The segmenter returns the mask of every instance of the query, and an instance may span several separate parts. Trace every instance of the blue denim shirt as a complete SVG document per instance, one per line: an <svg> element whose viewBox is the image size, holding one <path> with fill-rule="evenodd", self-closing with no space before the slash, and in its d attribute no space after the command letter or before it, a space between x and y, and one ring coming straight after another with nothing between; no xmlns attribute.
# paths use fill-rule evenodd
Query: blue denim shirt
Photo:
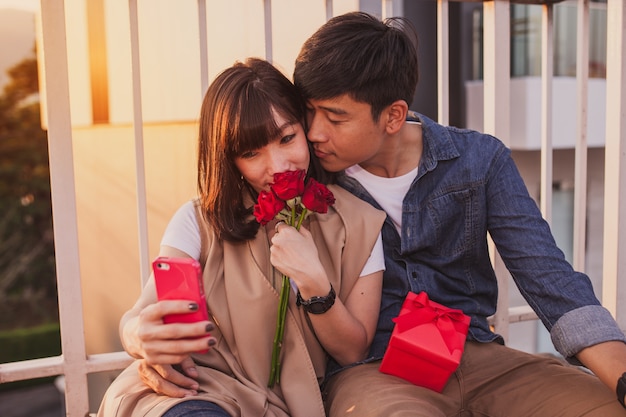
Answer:
<svg viewBox="0 0 626 417"><path fill-rule="evenodd" d="M550 332L555 347L565 358L570 358L584 348L601 342L626 339L609 312L601 306L586 275L573 270L556 243L534 200L530 196L506 146L496 138L478 132L443 126L422 115L413 114L422 123L423 153L417 174L403 201L401 237L388 217L382 229L386 267L378 328L371 348L369 361L381 358L385 352L394 324L391 319L397 316L407 292L425 291L433 301L464 312L472 318L467 339L481 342L504 341L490 329L486 319L495 313L498 289L488 250L487 237L489 233L521 293ZM361 198L380 208L374 199L355 179L342 175L339 180L342 186Z"/></svg>

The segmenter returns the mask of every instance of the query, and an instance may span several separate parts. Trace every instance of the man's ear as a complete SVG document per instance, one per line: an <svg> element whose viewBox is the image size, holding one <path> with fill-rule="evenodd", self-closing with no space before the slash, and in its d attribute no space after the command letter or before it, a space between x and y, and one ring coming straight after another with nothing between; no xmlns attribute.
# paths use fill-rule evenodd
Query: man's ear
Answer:
<svg viewBox="0 0 626 417"><path fill-rule="evenodd" d="M397 100L390 105L387 109L385 113L386 117L386 129L388 134L394 134L398 132L402 127L405 123L408 111L408 104L403 100Z"/></svg>

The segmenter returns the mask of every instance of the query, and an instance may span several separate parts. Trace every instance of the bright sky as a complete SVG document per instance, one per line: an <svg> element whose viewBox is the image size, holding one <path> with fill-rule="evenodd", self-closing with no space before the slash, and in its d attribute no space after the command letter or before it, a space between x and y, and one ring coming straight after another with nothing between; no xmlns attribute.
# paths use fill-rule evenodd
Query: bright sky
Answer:
<svg viewBox="0 0 626 417"><path fill-rule="evenodd" d="M0 9L7 8L17 9L22 10L35 11L39 10L40 4L40 0L0 0Z"/></svg>

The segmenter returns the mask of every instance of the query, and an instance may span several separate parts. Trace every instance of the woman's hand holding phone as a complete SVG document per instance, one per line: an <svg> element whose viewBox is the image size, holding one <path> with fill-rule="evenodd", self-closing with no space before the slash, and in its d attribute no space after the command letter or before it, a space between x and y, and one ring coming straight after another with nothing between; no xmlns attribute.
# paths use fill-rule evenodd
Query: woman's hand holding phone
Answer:
<svg viewBox="0 0 626 417"><path fill-rule="evenodd" d="M142 380L157 393L174 397L182 397L195 394L198 385L195 379L198 375L190 354L198 352L205 352L216 343L216 339L209 333L215 328L206 311L206 302L198 286L196 291L185 290L188 295L181 293L168 296L163 293L163 282L173 288L172 282L183 277L183 282L193 277L197 285L201 285L199 267L189 258L185 258L183 253L172 252L169 258L160 258L161 266L144 288L134 307L125 313L120 322L120 336L125 350L132 356L140 360L137 369ZM170 268L161 262L165 260L169 266L180 263L185 264L185 274L176 267ZM162 268L176 279L168 279L168 273L162 274Z"/></svg>
<svg viewBox="0 0 626 417"><path fill-rule="evenodd" d="M212 322L206 320L190 323L180 322L164 323L164 318L168 316L188 314L190 312L188 300L163 300L147 306L140 312L137 333L142 351L141 356L151 364L178 364L191 353L206 353L209 347L216 343L210 333L214 326Z"/></svg>
<svg viewBox="0 0 626 417"><path fill-rule="evenodd" d="M169 323L165 324L163 318L169 315L181 315L190 313L188 300L163 300L149 305L142 309L137 318L137 324L136 335L139 340L136 344L140 349L138 353L142 359L139 364L138 372L143 382L157 393L174 397L182 397L197 394L198 383L195 379L198 375L190 353L205 351L209 347L215 344L215 338L210 335L210 331L214 328L211 321L203 321L192 323Z"/></svg>
<svg viewBox="0 0 626 417"><path fill-rule="evenodd" d="M200 263L194 259L188 258L157 257L152 264L159 307L162 321L165 325L169 326L165 334L172 338L186 343L186 339L205 338L213 328L213 324L209 322L208 312L204 295ZM204 333L199 333L199 327L187 324L205 323ZM205 354L208 350L208 346L206 345L194 352ZM207 343L214 343L215 339L208 338ZM184 300L185 304L181 304Z"/></svg>

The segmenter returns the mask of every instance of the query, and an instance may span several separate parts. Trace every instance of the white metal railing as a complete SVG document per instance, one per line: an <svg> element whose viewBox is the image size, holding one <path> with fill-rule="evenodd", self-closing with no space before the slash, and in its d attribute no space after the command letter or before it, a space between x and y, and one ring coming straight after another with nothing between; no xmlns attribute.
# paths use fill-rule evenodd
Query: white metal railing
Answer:
<svg viewBox="0 0 626 417"><path fill-rule="evenodd" d="M586 221L587 199L587 122L589 67L589 0L578 0L577 25L577 59L576 63L577 85L577 134L575 152L574 216L573 229L573 265L576 270L585 271L585 248L586 230L585 225Z"/></svg>
<svg viewBox="0 0 626 417"><path fill-rule="evenodd" d="M129 357L125 352L118 352L87 356L85 347L81 284L79 266L78 240L74 182L74 171L72 147L72 131L69 101L69 86L65 23L65 0L41 0L41 9L43 40L44 49L50 52L45 54L46 88L44 96L48 104L48 130L51 195L54 220L55 252L62 356L4 364L0 365L0 383L58 375L65 375L66 412L68 416L85 416L89 408L87 386L87 374L122 368L130 362Z"/></svg>
<svg viewBox="0 0 626 417"><path fill-rule="evenodd" d="M85 347L78 246L72 146L72 127L70 111L64 0L41 0L41 14L46 78L45 89L42 94L47 103L51 177L62 346L62 356L0 365L0 383L56 375L65 375L66 412L68 416L85 416L89 409L87 375L96 372L123 369L131 360L124 351L87 356ZM626 188L626 151L626 119L622 116L626 111L626 47L625 43L626 8L621 0L608 0L608 38L606 170L603 303L615 314L622 328L626 328L626 304L616 300L626 300L625 256L626 234L617 233L626 217ZM508 57L510 53L510 4L508 0L484 2L484 130L507 142L510 135L510 65ZM584 269L586 193L586 101L588 76L589 0L578 0L578 133L576 145L576 183L574 241L574 264L579 269ZM142 277L148 277L147 209L144 171L143 130L137 0L129 0L133 82L133 121L135 138L138 228ZM550 219L552 152L551 143L552 5L544 5L542 19L542 172L541 207L546 218ZM449 110L449 0L437 0L439 122L447 123ZM501 283L498 311L492 322L498 332L507 337L509 323L537 318L532 311L524 307L508 308L508 274L494 250L494 264ZM208 48L206 42L206 0L197 0L199 9L201 83L203 94L208 85ZM272 59L271 0L264 0L266 58ZM388 16L397 14L398 1L382 0L381 14ZM325 0L327 19L333 14L333 0Z"/></svg>
<svg viewBox="0 0 626 417"><path fill-rule="evenodd" d="M626 119L626 57L626 6L622 0L608 0L607 9L607 83L605 175L604 243L603 262L604 267L602 300L604 305L614 313L621 328L626 329L626 304L622 301L626 299L626 233L620 233L623 229L623 223L626 219L626 204L622 203L626 200Z"/></svg>
<svg viewBox="0 0 626 417"><path fill-rule="evenodd" d="M483 9L484 21L483 25L484 81L484 131L498 137L505 143L509 143L510 131L510 60L500 58L510 56L510 3L505 1L484 2ZM507 340L508 336L508 313L509 309L508 286L511 277L502 260L490 241L492 248L492 259L499 283L499 293L497 311L492 320L493 327Z"/></svg>

